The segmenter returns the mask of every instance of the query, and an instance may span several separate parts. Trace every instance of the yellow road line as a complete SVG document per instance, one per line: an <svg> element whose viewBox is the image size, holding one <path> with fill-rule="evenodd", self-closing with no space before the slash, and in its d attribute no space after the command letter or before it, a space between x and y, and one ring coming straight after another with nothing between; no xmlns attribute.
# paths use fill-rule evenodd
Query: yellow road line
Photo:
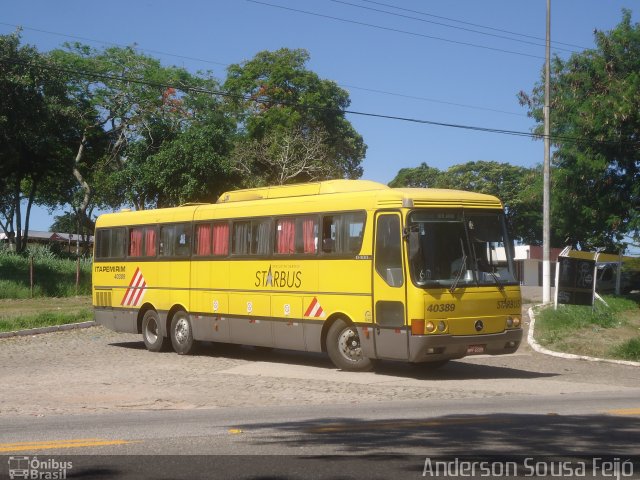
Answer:
<svg viewBox="0 0 640 480"><path fill-rule="evenodd" d="M456 418L433 420L427 420L419 421L413 420L387 421L371 422L362 424L354 423L345 423L329 425L322 427L309 428L306 432L313 433L332 433L345 431L389 430L401 428L439 427L453 425L462 425L482 423L487 421L490 417L474 417L472 418ZM495 419L491 419L492 423L508 423L507 420L496 421Z"/></svg>
<svg viewBox="0 0 640 480"><path fill-rule="evenodd" d="M0 443L0 452L8 452L31 451L49 449L55 449L78 448L99 446L120 445L132 443L137 443L132 441L120 440L92 439L70 439L66 440L49 440L25 442L7 443Z"/></svg>
<svg viewBox="0 0 640 480"><path fill-rule="evenodd" d="M622 409L610 410L606 412L606 413L614 415L625 416L640 416L640 408L630 408L628 409Z"/></svg>

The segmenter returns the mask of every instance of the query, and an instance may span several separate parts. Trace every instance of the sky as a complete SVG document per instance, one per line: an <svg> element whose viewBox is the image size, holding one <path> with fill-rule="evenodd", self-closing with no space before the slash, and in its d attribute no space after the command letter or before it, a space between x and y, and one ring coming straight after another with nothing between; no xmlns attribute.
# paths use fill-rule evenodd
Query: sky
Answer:
<svg viewBox="0 0 640 480"><path fill-rule="evenodd" d="M530 167L543 162L543 142L529 138L364 115L370 114L484 128L530 132L535 124L517 100L518 91L530 92L543 73L546 0L446 0L183 0L179 2L140 0L89 2L82 0L2 0L0 34L7 34L22 26L22 43L34 45L42 52L57 48L67 41L79 41L98 48L110 45L131 45L169 65L182 66L190 71L209 70L222 82L229 64L250 60L257 52L282 48L305 48L311 56L307 67L323 78L335 81L349 92L351 101L349 119L369 147L363 163L365 179L389 183L401 168L418 166L423 162L440 169L471 161L486 160ZM594 29L609 31L621 21L623 7L633 11L632 22L638 22L640 9L634 0L551 0L551 29L552 53L564 57L594 46ZM54 216L44 208L34 208L30 229L48 230Z"/></svg>

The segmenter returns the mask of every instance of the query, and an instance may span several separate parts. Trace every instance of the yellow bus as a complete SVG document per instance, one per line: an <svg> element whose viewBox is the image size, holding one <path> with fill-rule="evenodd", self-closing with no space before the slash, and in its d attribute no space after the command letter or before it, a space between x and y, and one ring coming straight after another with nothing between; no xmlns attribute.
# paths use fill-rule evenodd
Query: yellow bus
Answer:
<svg viewBox="0 0 640 480"><path fill-rule="evenodd" d="M492 196L462 191L429 189L397 189L367 180L335 180L312 183L225 192L216 203L100 215L96 224L93 276L93 300L96 321L111 330L141 334L148 351L159 351L171 345L178 354L190 354L199 340L327 353L336 367L345 370L368 370L376 358L429 363L433 366L472 354L508 354L516 351L522 339L520 290L513 264L513 253L501 202Z"/></svg>

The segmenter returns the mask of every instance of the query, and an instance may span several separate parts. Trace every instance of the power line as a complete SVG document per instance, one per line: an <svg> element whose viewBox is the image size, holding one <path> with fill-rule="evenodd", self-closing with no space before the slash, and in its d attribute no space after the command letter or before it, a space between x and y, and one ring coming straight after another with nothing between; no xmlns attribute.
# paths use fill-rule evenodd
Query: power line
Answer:
<svg viewBox="0 0 640 480"><path fill-rule="evenodd" d="M447 24L446 23L423 19L413 16L391 12L390 11L356 4L342 0L327 0L336 3L346 5L370 11L387 14L393 16L446 27L473 33L521 43L541 47L545 47L544 43L535 42L528 40L519 39L493 33L479 31L474 29ZM558 47L555 48L558 50L573 53L577 53L576 50Z"/></svg>
<svg viewBox="0 0 640 480"><path fill-rule="evenodd" d="M473 23L447 17L436 15L421 11L404 8L389 4L372 0L359 0L363 2L383 6L401 11L404 11L429 17L453 22L475 27L522 37L545 42L545 38L525 34L497 28L475 23ZM552 44L577 48L582 50L586 50L589 48L573 44L557 41L553 41Z"/></svg>
<svg viewBox="0 0 640 480"><path fill-rule="evenodd" d="M10 26L10 27L23 29L56 36L100 44L110 46L115 46L121 48L129 48L130 46L113 42L95 39L74 35L60 33L21 25L17 25L4 22L0 22L0 25ZM216 61L176 54L173 54L157 50L143 48L136 44L134 44L135 48L141 51L182 59L224 66L228 66L228 64Z"/></svg>
<svg viewBox="0 0 640 480"><path fill-rule="evenodd" d="M382 95L393 96L403 98L466 108L516 116L525 116L527 115L492 108L449 101L423 97L378 89L364 87L341 83L337 83L342 87L357 90L365 91ZM128 48L128 46L114 42L67 34L60 33L27 26L21 26L0 21L0 25L3 25L57 36L90 42L98 43L103 45L114 46L121 48ZM135 48L144 52L150 52L162 55L179 58L219 65L227 67L231 65L216 61L168 53L162 51L143 48L136 44Z"/></svg>
<svg viewBox="0 0 640 480"><path fill-rule="evenodd" d="M527 115L514 112L474 105L465 104L418 96L404 94L362 87L346 84L340 84L341 87L369 92L379 94L409 99L454 106L503 114L525 117Z"/></svg>
<svg viewBox="0 0 640 480"><path fill-rule="evenodd" d="M310 11L297 9L281 5L269 3L257 0L245 0L251 3L303 14L332 20L344 23L353 24L390 32L397 33L449 43L503 53L544 60L543 56L486 46L473 43L454 40L444 38L395 28L342 18Z"/></svg>
<svg viewBox="0 0 640 480"><path fill-rule="evenodd" d="M205 88L186 85L181 83L175 84L149 81L137 78L111 75L102 73L90 72L62 67L55 65L34 64L29 62L0 60L0 63L6 63L33 66L61 73L91 77L103 80L109 80L126 83L133 83L163 89L173 88L185 92L199 93L247 101L265 105L278 105L339 114L348 114L366 117L400 121L419 124L459 129L478 132L500 134L521 137L525 137L537 140L544 139L545 135L534 133L505 129L501 129L436 121L353 110L332 109L324 107L314 107L297 103L271 99L263 97L257 99L255 96L235 94L221 90L210 90ZM572 137L564 135L549 135L550 140L586 144L613 145L638 145L640 142L632 142L604 140L596 140L589 138Z"/></svg>

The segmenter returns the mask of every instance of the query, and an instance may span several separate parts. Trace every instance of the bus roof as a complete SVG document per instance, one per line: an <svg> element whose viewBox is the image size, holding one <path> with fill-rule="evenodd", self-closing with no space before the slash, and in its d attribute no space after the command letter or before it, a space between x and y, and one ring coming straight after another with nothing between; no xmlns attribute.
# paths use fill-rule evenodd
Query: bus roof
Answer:
<svg viewBox="0 0 640 480"><path fill-rule="evenodd" d="M136 211L122 211L117 213L100 215L96 227L102 227L128 224L133 225L188 221L206 218L218 212L221 218L240 216L292 213L379 208L452 208L457 207L499 209L503 207L499 199L494 196L459 190L416 188L392 188L380 183L364 180L331 180L319 182L238 190L223 193L216 204L193 204L170 208ZM293 197L297 202L290 202Z"/></svg>
<svg viewBox="0 0 640 480"><path fill-rule="evenodd" d="M219 198L217 203L225 203L252 200L315 195L321 195L335 193L350 193L368 191L389 189L388 186L373 181L363 180L351 180L340 179L326 181L274 186L261 188L245 189L225 192Z"/></svg>
<svg viewBox="0 0 640 480"><path fill-rule="evenodd" d="M467 191L442 189L408 188L392 188L377 182L365 180L348 180L343 179L301 184L286 185L230 191L222 194L217 201L218 204L282 198L302 197L333 194L353 195L362 198L366 197L372 198L389 206L428 206L457 206L501 208L502 204L496 197ZM362 192L365 195L354 195Z"/></svg>

